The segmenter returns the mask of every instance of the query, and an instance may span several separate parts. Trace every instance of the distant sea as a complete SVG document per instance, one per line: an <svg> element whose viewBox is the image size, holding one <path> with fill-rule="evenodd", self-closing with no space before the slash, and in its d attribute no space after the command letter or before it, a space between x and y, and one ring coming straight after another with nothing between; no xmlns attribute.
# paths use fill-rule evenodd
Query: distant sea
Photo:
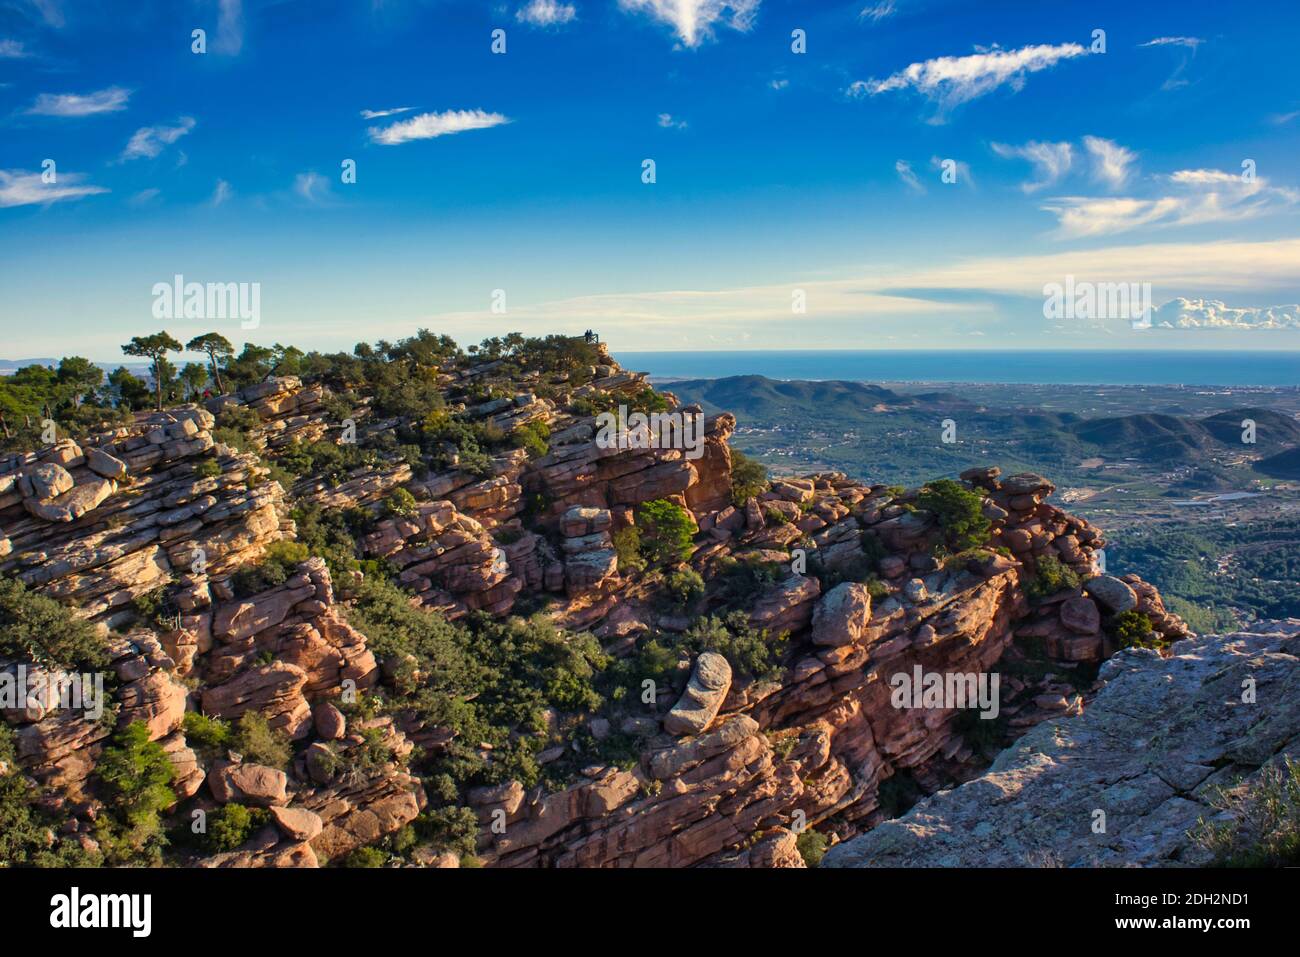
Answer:
<svg viewBox="0 0 1300 957"><path fill-rule="evenodd" d="M615 352L622 367L648 373L655 379L708 379L757 374L775 380L829 380L907 382L1002 383L1100 385L1277 386L1300 387L1300 352L1101 351L868 351L862 350L808 351Z"/></svg>

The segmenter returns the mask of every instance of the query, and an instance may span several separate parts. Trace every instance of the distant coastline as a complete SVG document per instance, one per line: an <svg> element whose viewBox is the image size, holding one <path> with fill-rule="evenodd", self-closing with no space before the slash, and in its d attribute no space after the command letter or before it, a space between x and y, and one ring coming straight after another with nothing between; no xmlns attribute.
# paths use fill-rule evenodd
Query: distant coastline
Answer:
<svg viewBox="0 0 1300 957"><path fill-rule="evenodd" d="M906 383L984 383L1088 385L1184 385L1190 387L1300 387L1300 352L1067 350L983 351L902 350L896 351L840 350L676 352L639 352L618 350L616 354L627 368L648 372L656 382L759 374L774 380L836 380Z"/></svg>

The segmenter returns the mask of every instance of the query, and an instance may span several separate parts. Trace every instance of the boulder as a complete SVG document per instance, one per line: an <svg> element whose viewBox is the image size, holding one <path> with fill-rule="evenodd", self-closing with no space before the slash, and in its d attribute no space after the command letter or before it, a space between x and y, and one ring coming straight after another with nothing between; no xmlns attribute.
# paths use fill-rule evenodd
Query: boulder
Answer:
<svg viewBox="0 0 1300 957"><path fill-rule="evenodd" d="M1011 496L1030 495L1045 497L1051 494L1055 489L1055 485L1044 477L1035 473L1025 472L1010 476L1001 481L1001 491Z"/></svg>
<svg viewBox="0 0 1300 957"><path fill-rule="evenodd" d="M732 670L725 657L713 652L703 652L696 660L693 672L684 693L665 719L664 726L669 733L681 735L696 735L704 732L716 717L731 686Z"/></svg>
<svg viewBox="0 0 1300 957"><path fill-rule="evenodd" d="M1137 597L1132 587L1120 579L1109 575L1102 575L1089 579L1084 585L1084 591L1107 609L1112 614L1119 614L1134 609L1137 605Z"/></svg>
<svg viewBox="0 0 1300 957"><path fill-rule="evenodd" d="M1065 627L1078 634L1085 635L1097 634L1100 627L1100 614L1096 605L1090 598L1080 596L1068 599L1060 605L1060 618Z"/></svg>
<svg viewBox="0 0 1300 957"><path fill-rule="evenodd" d="M71 522L94 509L116 491L116 484L110 480L99 479L76 486L52 499L27 499L24 503L27 510L36 517L52 522Z"/></svg>
<svg viewBox="0 0 1300 957"><path fill-rule="evenodd" d="M283 772L257 763L245 763L235 764L224 761L215 764L208 776L208 784L214 798L221 804L234 802L247 805L266 807L285 805L288 800L286 791L287 775Z"/></svg>
<svg viewBox="0 0 1300 957"><path fill-rule="evenodd" d="M122 460L100 449L91 447L86 450L86 465L89 469L102 477L115 480L120 479L127 474L127 466Z"/></svg>
<svg viewBox="0 0 1300 957"><path fill-rule="evenodd" d="M334 705L328 702L322 702L313 709L313 722L316 733L322 740L336 740L342 738L346 732L346 719L342 712Z"/></svg>
<svg viewBox="0 0 1300 957"><path fill-rule="evenodd" d="M856 582L843 582L826 593L816 605L812 621L812 641L817 645L837 646L849 644L860 640L866 632L871 615L871 596L866 586Z"/></svg>
<svg viewBox="0 0 1300 957"><path fill-rule="evenodd" d="M319 815L303 808L296 808L273 806L270 810L271 819L285 836L295 841L304 842L311 840L323 831L323 824Z"/></svg>
<svg viewBox="0 0 1300 957"><path fill-rule="evenodd" d="M30 489L30 497L43 500L53 499L72 489L74 485L74 481L70 473L60 465L50 462L36 464L25 472L25 483Z"/></svg>

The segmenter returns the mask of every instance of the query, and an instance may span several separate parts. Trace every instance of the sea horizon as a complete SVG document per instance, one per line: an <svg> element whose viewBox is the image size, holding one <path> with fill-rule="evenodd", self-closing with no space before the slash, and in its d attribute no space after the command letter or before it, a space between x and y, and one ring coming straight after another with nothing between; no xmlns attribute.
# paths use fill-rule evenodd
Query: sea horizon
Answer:
<svg viewBox="0 0 1300 957"><path fill-rule="evenodd" d="M1043 384L1117 386L1155 385L1197 387L1300 387L1300 352L1157 350L947 350L732 350L677 352L613 351L616 358L626 367L649 373L653 380L713 379L755 374L776 380L829 381L833 380L908 383Z"/></svg>

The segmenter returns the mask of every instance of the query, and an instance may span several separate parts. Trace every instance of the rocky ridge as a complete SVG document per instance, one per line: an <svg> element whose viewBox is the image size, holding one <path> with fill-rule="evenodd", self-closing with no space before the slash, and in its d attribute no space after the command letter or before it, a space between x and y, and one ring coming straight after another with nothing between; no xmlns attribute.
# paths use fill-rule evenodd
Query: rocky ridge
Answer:
<svg viewBox="0 0 1300 957"><path fill-rule="evenodd" d="M845 840L889 817L881 788L896 775L929 792L979 773L986 761L950 709L908 710L891 706L889 678L918 666L938 672L1009 672L1000 708L1018 730L1060 714L1084 714L1094 689L1088 671L1118 650L1108 625L1127 610L1143 611L1161 640L1183 639L1188 632L1141 580L1092 574L1101 533L1046 501L1055 488L1043 477L979 470L962 475L991 523L988 548L936 558L937 517L916 508L917 493L861 484L840 474L782 478L737 505L732 502L731 415L710 418L698 459L673 448L602 448L583 399L617 403L645 392L645 376L623 370L605 352L580 386L541 370L497 383L510 397L451 404L454 413L503 431L540 421L550 428L546 453L498 452L486 477L455 466L419 470L384 455L333 483L308 474L284 487L266 465L303 442L339 441L347 427L330 408L328 388L293 377L272 378L199 407L140 416L133 425L0 461L0 570L101 627L119 678L117 727L141 719L177 768L175 791L185 809L238 803L273 810L272 820L235 851L191 860L213 866L310 866L373 844L411 824L428 804L423 781L408 760L413 750L445 747L446 731L397 714L347 721L335 706L345 696L388 688L398 663L375 658L321 557L302 560L283 582L253 594L238 594L233 575L296 534L290 503L362 510L372 517L358 551L387 563L416 606L455 621L478 611L497 618L546 597L546 614L563 629L590 630L614 658L683 632L690 621L663 606L655 580L620 566L613 536L635 524L640 505L661 499L685 508L696 530L688 562L709 585L693 607L697 615L723 607L713 585L730 562L777 570L744 607L749 626L791 638L777 674L746 679L711 651L679 661L679 681L611 718L637 744L634 762L588 764L563 788L507 782L471 788L461 799L479 821L476 857L495 866L796 865L787 836L808 826ZM66 712L5 714L17 730L23 767L87 847L98 799L87 782L112 727ZM180 728L187 709L231 721L252 710L296 744L293 762L284 772L228 756L202 759ZM1049 557L1090 580L1031 603L1024 588ZM256 415L248 453L214 439L215 417L234 408ZM436 373L446 391L496 380L501 363L485 362ZM364 396L348 416L360 443L405 424L377 418ZM342 774L338 767L379 740L387 760ZM405 514L387 514L382 503L397 488L416 502ZM148 619L138 606L144 596L160 596L161 611ZM448 856L424 847L412 862L445 864ZM1053 666L1046 671L1017 667L1031 657Z"/></svg>

